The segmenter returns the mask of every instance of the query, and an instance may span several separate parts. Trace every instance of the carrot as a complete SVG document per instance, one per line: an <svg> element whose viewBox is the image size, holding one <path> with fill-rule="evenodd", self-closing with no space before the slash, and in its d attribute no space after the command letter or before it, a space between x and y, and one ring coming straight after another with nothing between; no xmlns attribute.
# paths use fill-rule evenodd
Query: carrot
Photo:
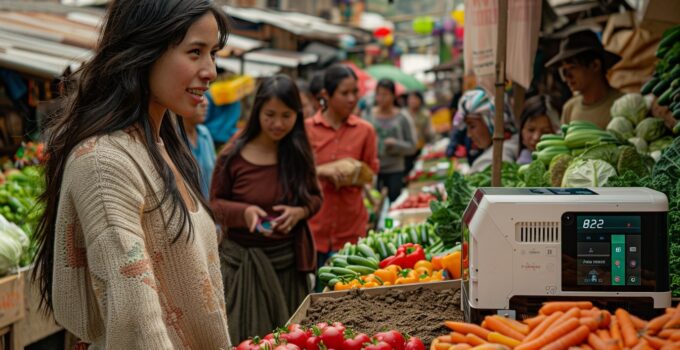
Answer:
<svg viewBox="0 0 680 350"><path fill-rule="evenodd" d="M498 332L502 334L518 340L523 340L526 336L513 328L509 326L504 322L500 320L501 316L486 316L485 320L487 324L487 328L493 331Z"/></svg>
<svg viewBox="0 0 680 350"><path fill-rule="evenodd" d="M497 332L491 332L488 337L487 340L491 343L496 343L508 346L508 347L513 348L520 344L520 341Z"/></svg>
<svg viewBox="0 0 680 350"><path fill-rule="evenodd" d="M576 329L563 336L544 347L541 349L548 350L563 350L567 349L571 346L580 344L587 338L590 333L590 329L585 325L581 325Z"/></svg>
<svg viewBox="0 0 680 350"><path fill-rule="evenodd" d="M680 341L680 331L676 330L677 331L673 332L669 338L671 341L676 342Z"/></svg>
<svg viewBox="0 0 680 350"><path fill-rule="evenodd" d="M639 340L635 327L629 313L625 309L618 308L615 313L617 320L619 323L621 328L621 332L624 343L627 347L633 347L638 344Z"/></svg>
<svg viewBox="0 0 680 350"><path fill-rule="evenodd" d="M678 350L676 349L680 348L680 344L674 343L676 344L671 344L665 345L659 350Z"/></svg>
<svg viewBox="0 0 680 350"><path fill-rule="evenodd" d="M471 350L507 350L510 349L506 346L499 344L490 344L486 343L488 344L484 344L473 347Z"/></svg>
<svg viewBox="0 0 680 350"><path fill-rule="evenodd" d="M452 343L437 341L437 339L434 340L432 344L433 346L431 347L435 350L447 350L453 345Z"/></svg>
<svg viewBox="0 0 680 350"><path fill-rule="evenodd" d="M618 349L618 345L617 345L610 340L609 341L605 340L593 333L592 333L588 335L588 343L593 349L598 350L614 350Z"/></svg>
<svg viewBox="0 0 680 350"><path fill-rule="evenodd" d="M612 339L613 339L617 342L619 347L623 349L623 341L621 333L621 330L617 320L616 317L612 317L612 320L610 324L610 332Z"/></svg>
<svg viewBox="0 0 680 350"><path fill-rule="evenodd" d="M595 350L592 347L586 344L584 344L580 346L580 349L583 350Z"/></svg>
<svg viewBox="0 0 680 350"><path fill-rule="evenodd" d="M556 327L552 328L548 330L537 338L533 340L528 342L524 342L515 348L515 350L533 350L542 349L546 345L556 340L565 336L570 332L576 329L580 326L578 319L574 318L571 318L561 324L557 324Z"/></svg>
<svg viewBox="0 0 680 350"><path fill-rule="evenodd" d="M545 315L549 315L557 311L561 311L565 312L574 307L581 309L589 309L593 308L592 303L587 301L581 301L577 302L547 302L543 305L539 311L539 313Z"/></svg>
<svg viewBox="0 0 680 350"><path fill-rule="evenodd" d="M529 318L522 321L523 322L527 325L528 325L530 330L532 330L537 327L540 323L544 321L547 317L546 315L539 315L532 318Z"/></svg>
<svg viewBox="0 0 680 350"><path fill-rule="evenodd" d="M471 333L467 333L465 337L466 337L466 342L471 345L473 346L477 346L482 345L487 343L486 341L475 334Z"/></svg>
<svg viewBox="0 0 680 350"><path fill-rule="evenodd" d="M468 350L472 348L472 346L466 343L460 343L462 344L457 344L450 347L448 350Z"/></svg>
<svg viewBox="0 0 680 350"><path fill-rule="evenodd" d="M451 332L449 336L450 336L452 344L465 343L466 341L465 335L462 334L457 332Z"/></svg>
<svg viewBox="0 0 680 350"><path fill-rule="evenodd" d="M647 325L647 321L645 321L631 314L630 316L633 323L636 329L639 330L644 329Z"/></svg>
<svg viewBox="0 0 680 350"><path fill-rule="evenodd" d="M647 341L654 349L659 349L665 345L670 344L672 343L668 341L660 338L646 335L643 335L643 339Z"/></svg>
<svg viewBox="0 0 680 350"><path fill-rule="evenodd" d="M672 315L671 319L665 324L663 328L666 329L680 328L680 304L677 304L679 305L675 308L675 312Z"/></svg>
<svg viewBox="0 0 680 350"><path fill-rule="evenodd" d="M612 339L608 329L601 329L597 331L597 336L601 338L606 341L606 340L610 340Z"/></svg>
<svg viewBox="0 0 680 350"><path fill-rule="evenodd" d="M676 310L674 307L668 307L666 308L665 309L665 313L668 314L674 314Z"/></svg>
<svg viewBox="0 0 680 350"><path fill-rule="evenodd" d="M564 314L560 311L556 312L551 315L546 317L546 319L534 328L532 330L527 336L524 340L524 342L528 342L537 338L543 334L553 323Z"/></svg>
<svg viewBox="0 0 680 350"><path fill-rule="evenodd" d="M586 325L591 331L595 331L599 328L600 324L600 322L593 317L583 317L579 319L581 325Z"/></svg>
<svg viewBox="0 0 680 350"><path fill-rule="evenodd" d="M665 324L671 319L672 315L670 314L664 314L662 315L657 317L653 319L647 323L646 332L648 334L655 335L663 326Z"/></svg>
<svg viewBox="0 0 680 350"><path fill-rule="evenodd" d="M646 340L642 339L633 347L632 346L632 350L652 350L654 349L650 346L649 345Z"/></svg>
<svg viewBox="0 0 680 350"><path fill-rule="evenodd" d="M496 318L510 327L514 329L525 336L529 333L530 329L529 326L513 319L512 319L498 315L497 314Z"/></svg>
<svg viewBox="0 0 680 350"><path fill-rule="evenodd" d="M483 339L487 339L488 335L490 331L474 324L471 324L463 322L445 321L445 325L451 330L462 334L466 334L470 333L474 334Z"/></svg>

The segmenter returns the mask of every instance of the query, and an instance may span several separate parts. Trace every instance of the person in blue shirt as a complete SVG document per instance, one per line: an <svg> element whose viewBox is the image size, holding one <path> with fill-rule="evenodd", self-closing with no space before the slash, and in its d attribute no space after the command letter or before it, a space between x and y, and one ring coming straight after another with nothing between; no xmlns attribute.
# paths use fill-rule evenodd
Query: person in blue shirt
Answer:
<svg viewBox="0 0 680 350"><path fill-rule="evenodd" d="M201 175L201 191L205 198L209 198L209 188L214 167L215 167L216 157L215 146L210 132L204 124L208 110L208 102L205 98L197 107L196 112L193 116L183 118L184 127L187 135L192 153L198 164Z"/></svg>
<svg viewBox="0 0 680 350"><path fill-rule="evenodd" d="M217 105L215 104L210 92L208 91L204 96L208 102L207 112L203 124L207 127L214 142L215 148L219 148L229 141L236 133L238 131L237 126L241 113L241 102L237 101L231 104Z"/></svg>

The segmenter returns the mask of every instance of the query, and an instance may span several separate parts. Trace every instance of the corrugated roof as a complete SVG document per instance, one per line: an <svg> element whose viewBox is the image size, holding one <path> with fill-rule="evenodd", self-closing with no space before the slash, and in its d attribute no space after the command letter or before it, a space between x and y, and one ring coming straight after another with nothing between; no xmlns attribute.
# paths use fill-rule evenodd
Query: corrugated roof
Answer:
<svg viewBox="0 0 680 350"><path fill-rule="evenodd" d="M257 51L246 53L243 58L248 61L270 64L293 68L303 65L311 64L317 62L318 58L317 54L296 52L274 49L263 49Z"/></svg>

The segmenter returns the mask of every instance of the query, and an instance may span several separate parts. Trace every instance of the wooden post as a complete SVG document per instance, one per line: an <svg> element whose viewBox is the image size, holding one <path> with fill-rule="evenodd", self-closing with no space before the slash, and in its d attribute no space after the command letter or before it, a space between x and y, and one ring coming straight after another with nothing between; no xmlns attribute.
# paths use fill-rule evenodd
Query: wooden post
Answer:
<svg viewBox="0 0 680 350"><path fill-rule="evenodd" d="M498 27L496 64L495 101L495 116L493 140L492 186L497 187L502 186L501 181L501 172L503 153L504 129L504 113L505 105L504 100L505 72L507 41L507 32L508 0L499 0L498 13Z"/></svg>

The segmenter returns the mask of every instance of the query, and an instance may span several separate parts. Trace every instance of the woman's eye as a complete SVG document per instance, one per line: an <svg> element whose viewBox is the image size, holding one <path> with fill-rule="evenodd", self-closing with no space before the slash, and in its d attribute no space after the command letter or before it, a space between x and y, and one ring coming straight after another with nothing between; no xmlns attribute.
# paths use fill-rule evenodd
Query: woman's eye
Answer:
<svg viewBox="0 0 680 350"><path fill-rule="evenodd" d="M195 49L190 51L191 54L200 55L200 51L199 49Z"/></svg>

